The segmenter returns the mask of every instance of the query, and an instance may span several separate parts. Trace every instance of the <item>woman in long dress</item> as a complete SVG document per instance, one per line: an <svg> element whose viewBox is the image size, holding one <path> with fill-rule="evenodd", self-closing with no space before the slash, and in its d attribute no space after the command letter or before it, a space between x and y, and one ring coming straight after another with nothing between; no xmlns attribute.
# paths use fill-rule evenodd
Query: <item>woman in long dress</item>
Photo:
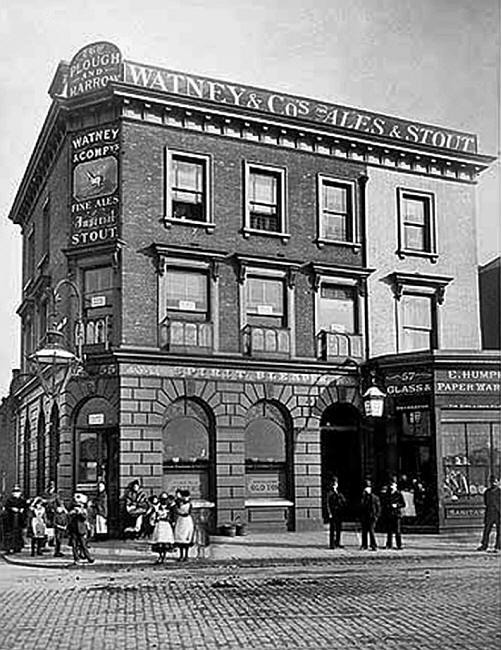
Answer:
<svg viewBox="0 0 501 650"><path fill-rule="evenodd" d="M158 553L159 557L156 561L157 564L164 562L167 552L172 551L174 547L174 535L171 522L172 516L172 510L173 498L168 496L167 493L162 493L159 498L159 502L154 515L154 520L155 524L151 539L152 545L152 551Z"/></svg>
<svg viewBox="0 0 501 650"><path fill-rule="evenodd" d="M106 539L108 532L108 499L106 491L106 487L104 481L99 481L97 485L97 494L94 500L95 523L94 532L95 539L98 540Z"/></svg>
<svg viewBox="0 0 501 650"><path fill-rule="evenodd" d="M193 543L194 535L194 521L191 514L192 508L190 493L188 490L179 490L179 497L177 501L175 510L176 518L174 533L175 544L179 549L180 553L178 561L187 561L189 548Z"/></svg>

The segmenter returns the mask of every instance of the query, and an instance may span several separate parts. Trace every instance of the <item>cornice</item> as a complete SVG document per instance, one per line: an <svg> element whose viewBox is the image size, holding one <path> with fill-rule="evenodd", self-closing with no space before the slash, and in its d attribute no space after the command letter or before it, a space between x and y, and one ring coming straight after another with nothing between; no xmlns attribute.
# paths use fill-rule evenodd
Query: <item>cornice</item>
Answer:
<svg viewBox="0 0 501 650"><path fill-rule="evenodd" d="M65 135L65 121L62 117L62 102L58 100L53 100L37 140L17 192L11 209L9 213L8 218L15 223L22 225L29 217L33 202L46 178L46 171L54 161L59 151Z"/></svg>
<svg viewBox="0 0 501 650"><path fill-rule="evenodd" d="M142 365L175 366L197 367L204 366L211 368L221 368L224 363L224 369L249 369L259 371L286 372L306 374L315 373L356 375L358 371L358 365L350 364L335 364L327 362L320 362L314 359L301 358L293 361L289 360L280 361L274 360L253 359L246 357L237 357L233 355L217 355L189 357L163 352L154 348L128 347L123 347L113 350L114 359L119 363L133 363Z"/></svg>
<svg viewBox="0 0 501 650"><path fill-rule="evenodd" d="M91 126L105 120L112 120L116 115L116 110L110 102L113 96L111 90L107 89L90 97L70 99L54 98L36 142L19 186L11 209L8 216L11 221L22 226L31 217L31 212L53 164L65 143L67 134L76 129ZM88 119L92 115L92 122Z"/></svg>
<svg viewBox="0 0 501 650"><path fill-rule="evenodd" d="M321 125L317 127L298 118L256 113L249 109L215 104L196 98L187 98L113 81L106 89L88 96L83 95L69 99L54 97L28 163L8 216L11 221L22 225L29 217L33 205L68 132L89 125L89 116L94 114L90 122L96 125L99 121L116 119L120 116L125 120L178 128L252 142L265 146L272 146L325 156L367 166L467 183L475 183L477 175L497 159L493 156L448 150L444 151L423 145L416 146L402 141L395 141L338 127Z"/></svg>
<svg viewBox="0 0 501 650"><path fill-rule="evenodd" d="M463 350L448 349L444 350L429 350L425 351L383 355L370 358L367 362L368 365L375 363L382 369L400 367L404 368L424 365L445 366L452 365L460 363L482 365L494 365L499 369L501 362L501 352L498 350Z"/></svg>
<svg viewBox="0 0 501 650"><path fill-rule="evenodd" d="M218 136L230 137L265 145L270 145L333 157L370 166L470 183L475 182L476 176L490 165L496 158L492 156L455 151L445 151L422 145L418 147L401 141L392 141L335 127L312 127L311 123L302 123L300 119L269 115L257 115L248 109L213 105L205 101L194 98L187 99L142 88L138 89L119 83L113 83L114 94L123 100L122 117L133 121L192 130Z"/></svg>

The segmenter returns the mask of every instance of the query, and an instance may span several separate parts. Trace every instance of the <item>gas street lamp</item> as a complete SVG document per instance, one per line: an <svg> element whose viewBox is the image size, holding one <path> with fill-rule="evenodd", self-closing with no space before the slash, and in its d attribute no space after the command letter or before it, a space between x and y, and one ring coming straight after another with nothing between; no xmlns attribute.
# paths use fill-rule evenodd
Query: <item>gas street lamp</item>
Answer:
<svg viewBox="0 0 501 650"><path fill-rule="evenodd" d="M34 352L28 356L28 361L35 376L39 379L42 389L46 396L54 400L63 392L70 379L83 371L82 345L83 339L82 296L76 284L71 279L63 278L54 288L50 290L54 311L52 315L54 321L56 316L56 304L61 301L60 289L64 286L68 286L77 300L78 306L78 312L74 330L76 353L66 347L64 343L64 336L62 330L68 319L64 319L57 325L53 324L47 332L44 343Z"/></svg>
<svg viewBox="0 0 501 650"><path fill-rule="evenodd" d="M364 407L364 412L366 417L382 417L383 413L386 394L380 390L376 385L371 385L362 396Z"/></svg>
<svg viewBox="0 0 501 650"><path fill-rule="evenodd" d="M364 406L364 413L366 417L375 417L379 418L383 416L384 406L386 394L377 387L375 383L375 377L376 371L371 368L370 375L370 385L367 390L363 393L362 397Z"/></svg>

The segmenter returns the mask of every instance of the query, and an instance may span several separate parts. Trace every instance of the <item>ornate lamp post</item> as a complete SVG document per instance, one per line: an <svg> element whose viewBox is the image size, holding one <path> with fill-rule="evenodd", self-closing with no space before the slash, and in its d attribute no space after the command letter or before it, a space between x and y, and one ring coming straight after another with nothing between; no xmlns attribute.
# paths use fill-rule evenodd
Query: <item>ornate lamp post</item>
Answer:
<svg viewBox="0 0 501 650"><path fill-rule="evenodd" d="M78 286L71 280L63 277L54 288L50 290L54 309L52 316L54 322L56 317L56 304L61 301L60 289L64 286L68 286L73 291L73 296L77 299L78 309L74 332L76 353L67 348L64 344L64 336L62 330L67 321L66 317L57 324L53 323L46 335L46 339L43 345L29 356L28 360L32 371L39 379L42 389L46 396L55 401L65 388L70 379L83 371L82 345L84 328L82 314L82 297Z"/></svg>

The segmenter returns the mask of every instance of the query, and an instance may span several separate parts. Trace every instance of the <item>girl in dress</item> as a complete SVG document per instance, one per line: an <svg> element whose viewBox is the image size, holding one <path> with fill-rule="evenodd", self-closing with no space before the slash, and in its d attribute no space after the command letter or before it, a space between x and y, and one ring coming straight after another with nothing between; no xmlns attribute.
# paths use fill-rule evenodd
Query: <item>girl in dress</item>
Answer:
<svg viewBox="0 0 501 650"><path fill-rule="evenodd" d="M176 545L179 549L180 553L178 561L187 561L189 547L193 544L194 532L194 521L191 514L192 506L189 490L178 490L179 498L177 499L175 511L176 517L174 532L174 538Z"/></svg>
<svg viewBox="0 0 501 650"><path fill-rule="evenodd" d="M46 510L44 506L42 497L36 497L31 506L31 518L30 522L31 536L31 556L42 555L42 549L46 539L47 522L46 517Z"/></svg>
<svg viewBox="0 0 501 650"><path fill-rule="evenodd" d="M171 521L172 506L168 495L164 491L159 498L159 502L154 515L155 524L151 540L152 542L152 551L158 553L159 557L156 561L156 565L165 562L166 553L173 549L174 541L174 536Z"/></svg>

